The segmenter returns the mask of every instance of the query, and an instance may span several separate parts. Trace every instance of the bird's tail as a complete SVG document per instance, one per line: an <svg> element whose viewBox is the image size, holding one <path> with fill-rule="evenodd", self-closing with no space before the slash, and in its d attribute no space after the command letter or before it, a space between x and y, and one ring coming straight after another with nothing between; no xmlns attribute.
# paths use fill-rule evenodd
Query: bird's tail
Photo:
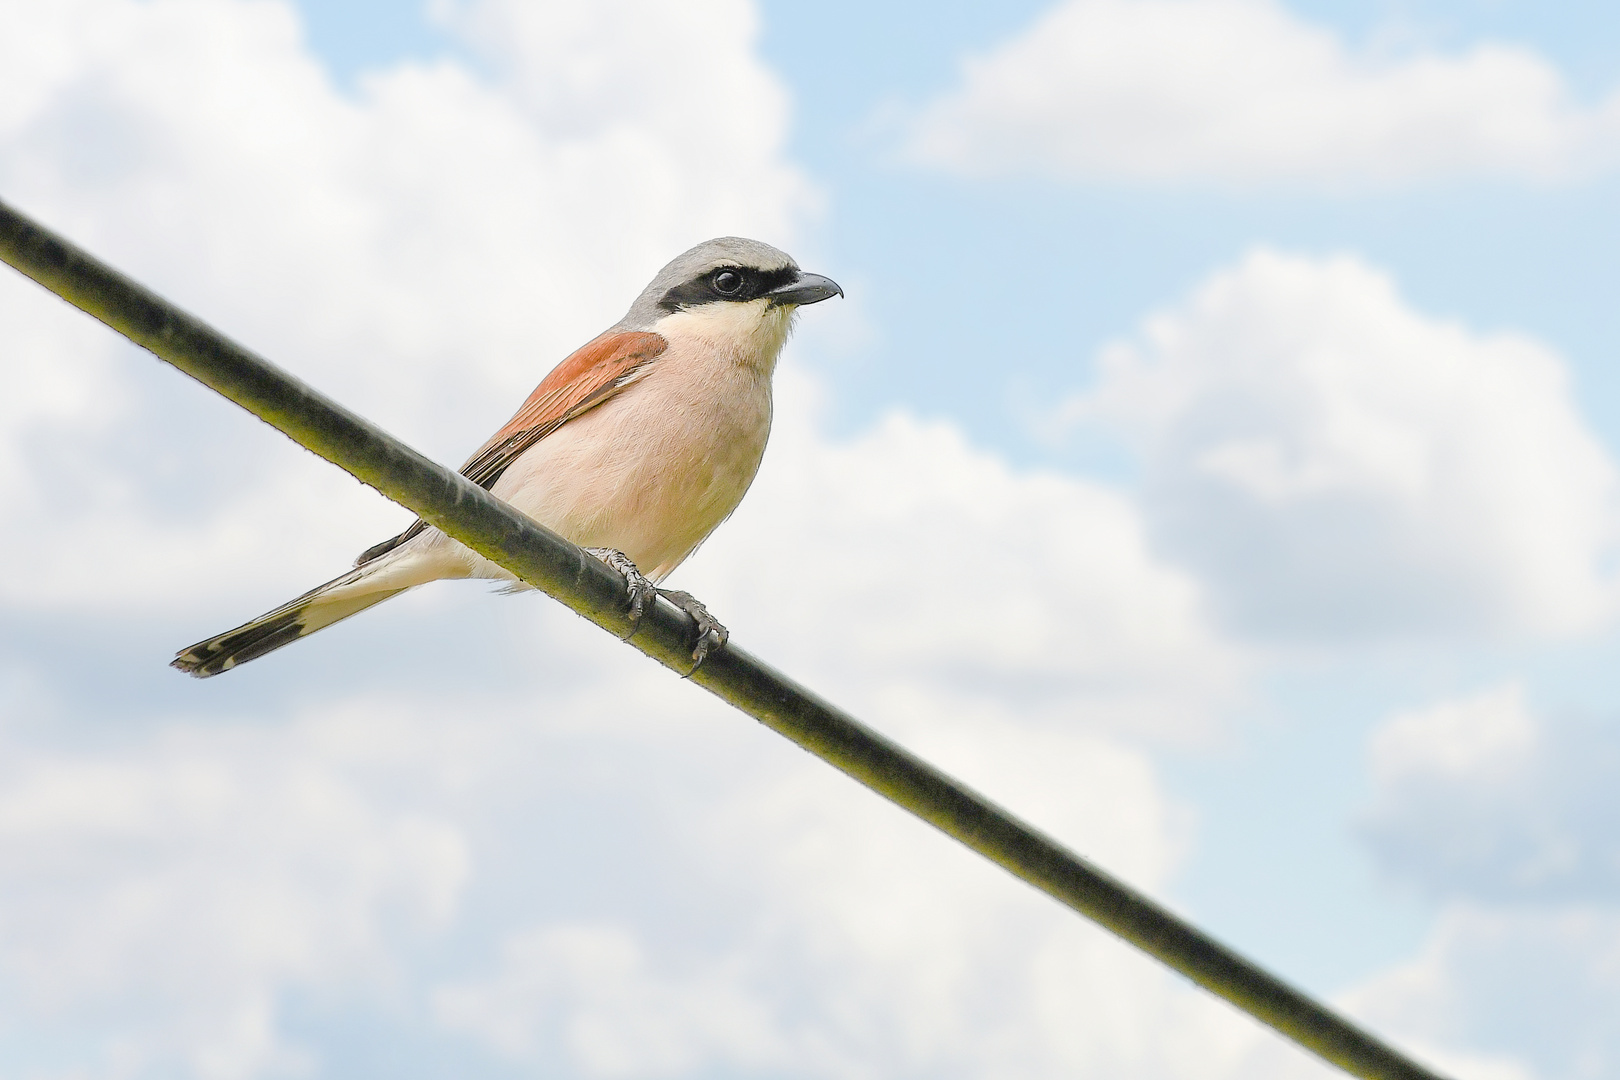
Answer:
<svg viewBox="0 0 1620 1080"><path fill-rule="evenodd" d="M198 678L210 677L257 658L405 591L414 582L392 588L384 575L376 575L376 564L365 564L248 623L179 651L170 666ZM384 577L384 580L367 582L368 578Z"/></svg>

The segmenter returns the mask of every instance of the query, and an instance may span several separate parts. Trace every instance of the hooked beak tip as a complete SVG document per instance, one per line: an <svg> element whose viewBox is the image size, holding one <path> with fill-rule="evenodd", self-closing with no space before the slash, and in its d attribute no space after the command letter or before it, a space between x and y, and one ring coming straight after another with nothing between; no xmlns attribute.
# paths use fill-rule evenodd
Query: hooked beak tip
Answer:
<svg viewBox="0 0 1620 1080"><path fill-rule="evenodd" d="M819 302L835 296L844 297L844 291L834 280L818 274L802 273L794 281L772 290L769 294L773 306L786 305L802 306Z"/></svg>

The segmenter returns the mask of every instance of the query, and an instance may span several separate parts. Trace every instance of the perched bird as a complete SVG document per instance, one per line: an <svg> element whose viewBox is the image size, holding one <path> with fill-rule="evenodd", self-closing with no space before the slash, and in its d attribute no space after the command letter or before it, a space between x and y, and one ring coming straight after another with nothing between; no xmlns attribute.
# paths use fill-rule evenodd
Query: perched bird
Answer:
<svg viewBox="0 0 1620 1080"><path fill-rule="evenodd" d="M517 412L461 469L462 474L550 529L581 546L626 578L633 620L660 593L690 614L699 627L694 661L725 643L727 632L691 594L656 588L734 510L758 471L772 420L772 373L798 307L843 294L832 279L802 271L787 254L758 241L728 236L698 245L664 266L620 321L552 369ZM200 678L222 673L428 581L455 578L515 579L505 570L420 520L400 534L361 553L354 569L247 624L183 649L171 666Z"/></svg>

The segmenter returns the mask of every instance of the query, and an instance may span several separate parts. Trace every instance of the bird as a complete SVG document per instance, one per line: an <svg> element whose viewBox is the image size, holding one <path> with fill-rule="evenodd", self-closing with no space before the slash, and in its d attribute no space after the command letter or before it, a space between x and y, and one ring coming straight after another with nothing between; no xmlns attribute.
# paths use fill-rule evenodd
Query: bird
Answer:
<svg viewBox="0 0 1620 1080"><path fill-rule="evenodd" d="M728 632L692 594L658 587L735 509L758 472L771 426L773 371L800 308L844 293L829 277L802 271L792 258L763 241L723 236L691 247L658 272L620 321L561 361L514 414L460 469L462 475L596 557L625 578L632 624L660 594L690 615L696 625L695 664L726 644ZM527 588L509 572L419 519L403 532L362 552L351 570L241 626L179 650L170 666L199 679L221 674L429 581L470 577L503 581L513 590Z"/></svg>

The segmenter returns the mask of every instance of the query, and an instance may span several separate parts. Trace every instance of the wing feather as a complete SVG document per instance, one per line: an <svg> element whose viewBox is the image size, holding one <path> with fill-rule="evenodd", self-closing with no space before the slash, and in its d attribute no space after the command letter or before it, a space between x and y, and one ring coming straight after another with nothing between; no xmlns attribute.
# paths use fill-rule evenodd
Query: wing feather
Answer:
<svg viewBox="0 0 1620 1080"><path fill-rule="evenodd" d="M597 407L647 374L652 364L666 350L668 342L657 333L630 331L604 334L574 352L549 373L508 422L468 459L459 472L488 490L520 454L568 422ZM364 551L355 564L361 565L403 544L427 527L420 519L401 534Z"/></svg>

